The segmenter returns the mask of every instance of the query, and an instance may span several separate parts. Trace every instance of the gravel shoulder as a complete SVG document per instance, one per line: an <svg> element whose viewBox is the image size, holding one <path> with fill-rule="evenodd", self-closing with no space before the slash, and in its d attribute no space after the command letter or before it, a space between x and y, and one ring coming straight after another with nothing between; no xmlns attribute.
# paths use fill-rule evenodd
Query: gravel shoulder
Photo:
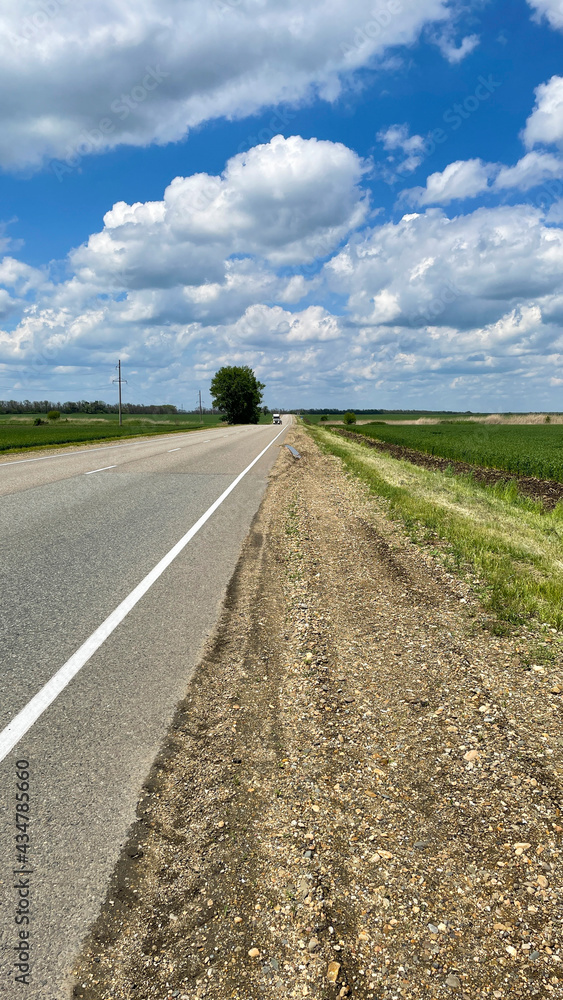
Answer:
<svg viewBox="0 0 563 1000"><path fill-rule="evenodd" d="M287 436L303 456L296 462L283 448L229 589L221 619L144 789L136 822L114 874L105 905L77 964L72 996L86 1000L273 998L506 998L562 996L563 975L560 946L563 895L561 793L563 746L561 736L563 673L558 653L547 666L530 663L530 649L556 642L549 629L499 637L486 632L486 617L465 583L452 575L385 517L384 504L342 473L339 460L323 454L299 427Z"/></svg>

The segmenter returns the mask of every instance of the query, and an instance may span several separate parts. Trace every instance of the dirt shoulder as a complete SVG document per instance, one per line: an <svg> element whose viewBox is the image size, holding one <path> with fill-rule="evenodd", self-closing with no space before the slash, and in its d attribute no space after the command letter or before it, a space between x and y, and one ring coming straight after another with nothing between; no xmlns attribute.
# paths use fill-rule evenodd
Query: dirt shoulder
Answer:
<svg viewBox="0 0 563 1000"><path fill-rule="evenodd" d="M306 433L296 428L288 437L303 455L297 462L283 448L231 584L222 618L143 792L135 827L120 860L102 912L78 966L73 996L93 1000L195 998L251 1000L287 997L438 998L445 996L510 998L560 996L563 980L560 947L563 884L561 859L562 665L522 669L530 654L526 637L498 638L483 630L484 615L464 584L448 574L386 519L383 504L342 473L338 460L322 454Z"/></svg>
<svg viewBox="0 0 563 1000"><path fill-rule="evenodd" d="M375 440L366 436L335 427L338 434L363 445L386 453L399 460L405 460L424 468L439 471L451 470L455 475L471 474L477 482L489 486L514 480L522 494L542 503L547 510L553 509L563 498L563 484L550 480L541 480L534 477L520 476L508 472L434 456L403 446Z"/></svg>

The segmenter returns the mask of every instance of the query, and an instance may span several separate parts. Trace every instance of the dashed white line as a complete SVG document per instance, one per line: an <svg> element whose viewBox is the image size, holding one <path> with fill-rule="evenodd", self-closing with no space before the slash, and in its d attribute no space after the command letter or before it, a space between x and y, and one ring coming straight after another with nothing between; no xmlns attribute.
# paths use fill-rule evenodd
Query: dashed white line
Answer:
<svg viewBox="0 0 563 1000"><path fill-rule="evenodd" d="M112 466L104 467L99 469L93 470L87 471L89 472L84 473L84 475L90 475L103 471L107 471L108 469L112 469L118 467L115 465L110 465Z"/></svg>
<svg viewBox="0 0 563 1000"><path fill-rule="evenodd" d="M247 467L233 481L229 486L188 531L136 587L12 720L0 734L0 763L4 759L95 653L198 532L244 477L263 456L287 427L284 427Z"/></svg>
<svg viewBox="0 0 563 1000"><path fill-rule="evenodd" d="M168 453L172 453L181 450L180 448L176 448L168 450Z"/></svg>

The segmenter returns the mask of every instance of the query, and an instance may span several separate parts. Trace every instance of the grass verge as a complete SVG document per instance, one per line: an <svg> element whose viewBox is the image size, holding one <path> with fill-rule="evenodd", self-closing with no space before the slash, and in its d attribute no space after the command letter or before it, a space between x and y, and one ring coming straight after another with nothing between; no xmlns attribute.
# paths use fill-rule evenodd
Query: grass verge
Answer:
<svg viewBox="0 0 563 1000"><path fill-rule="evenodd" d="M423 469L337 436L327 430L309 427L308 431L323 451L340 458L347 471L367 484L370 490L385 501L388 514L405 525L413 541L426 544L438 541L452 569L459 571L470 570L479 580L480 595L486 607L500 619L517 624L530 617L559 628L563 628L563 519L559 509L546 514L539 505L522 497L512 489L484 489L466 476L457 476Z"/></svg>

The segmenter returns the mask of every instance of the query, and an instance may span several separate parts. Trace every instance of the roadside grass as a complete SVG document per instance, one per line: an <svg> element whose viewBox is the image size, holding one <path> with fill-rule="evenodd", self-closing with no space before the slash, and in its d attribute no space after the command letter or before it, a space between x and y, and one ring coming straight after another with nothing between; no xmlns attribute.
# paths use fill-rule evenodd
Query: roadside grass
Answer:
<svg viewBox="0 0 563 1000"><path fill-rule="evenodd" d="M479 595L485 605L499 620L517 624L531 618L558 628L563 628L563 512L560 507L551 512L544 512L540 504L520 495L511 483L485 489L469 476L459 476L425 469L372 450L320 428L309 427L308 431L323 451L340 458L347 471L365 483L373 493L385 500L389 515L405 525L413 542L427 544L435 539L440 544L436 554L445 552L450 568L461 573L469 571L479 580Z"/></svg>
<svg viewBox="0 0 563 1000"><path fill-rule="evenodd" d="M37 414L21 416L21 415L0 415L0 453L107 440L209 429L219 426L224 426L219 415L204 414L202 424L198 414L175 415L123 416L123 425L119 427L117 414L66 415L56 422L34 425ZM260 423L272 423L271 415L261 416Z"/></svg>

